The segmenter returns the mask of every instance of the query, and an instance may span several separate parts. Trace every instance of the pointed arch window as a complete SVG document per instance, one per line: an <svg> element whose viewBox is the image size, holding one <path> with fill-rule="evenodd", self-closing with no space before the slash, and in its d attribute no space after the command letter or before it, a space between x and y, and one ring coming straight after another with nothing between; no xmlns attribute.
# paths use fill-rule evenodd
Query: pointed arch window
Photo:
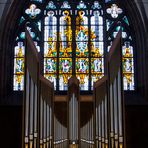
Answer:
<svg viewBox="0 0 148 148"><path fill-rule="evenodd" d="M28 4L26 4L24 9L23 14L18 25L17 38L16 36L14 51L14 66L13 89L17 91L19 90L23 90L24 72L24 44L25 34L23 28L25 28L25 24L27 23L28 28L38 50L42 56L41 65L43 65L43 75L48 79L54 82L54 86L56 91L63 91L67 90L68 79L75 74L80 81L80 89L83 91L92 91L93 87L93 83L99 79L104 76L104 65L105 57L121 25L122 25L122 39L123 37L122 53L124 90L135 90L134 63L134 53L135 51L133 41L133 36L130 30L131 26L126 15L125 16L124 9L117 0L103 0L86 2L82 1L55 1L33 0L28 0Z"/></svg>

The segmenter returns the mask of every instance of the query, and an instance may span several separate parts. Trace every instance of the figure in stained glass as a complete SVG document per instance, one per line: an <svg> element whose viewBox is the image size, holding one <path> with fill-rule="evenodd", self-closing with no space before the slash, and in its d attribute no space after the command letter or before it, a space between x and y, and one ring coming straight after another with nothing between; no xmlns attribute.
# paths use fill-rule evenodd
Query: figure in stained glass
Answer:
<svg viewBox="0 0 148 148"><path fill-rule="evenodd" d="M83 73L87 73L88 71L88 59L84 58L79 58L81 59L77 59L77 72Z"/></svg>
<svg viewBox="0 0 148 148"><path fill-rule="evenodd" d="M85 61L84 60L80 60L79 62L80 68L79 67L79 72L86 72L86 68Z"/></svg>
<svg viewBox="0 0 148 148"><path fill-rule="evenodd" d="M51 72L55 72L56 68L56 65L55 60L54 60L50 58L46 59L46 64L45 69L46 73Z"/></svg>
<svg viewBox="0 0 148 148"><path fill-rule="evenodd" d="M24 60L21 58L22 59L18 58L16 60L16 74L19 74L24 72Z"/></svg>
<svg viewBox="0 0 148 148"><path fill-rule="evenodd" d="M71 66L68 60L66 59L67 60L63 60L62 63L62 72L67 73L71 70L70 69Z"/></svg>
<svg viewBox="0 0 148 148"><path fill-rule="evenodd" d="M126 58L125 60L124 58L124 65L123 63L124 69L124 71L127 72L132 72L132 70L131 59Z"/></svg>
<svg viewBox="0 0 148 148"><path fill-rule="evenodd" d="M101 72L102 70L102 63L99 59L95 59L94 62L94 72Z"/></svg>

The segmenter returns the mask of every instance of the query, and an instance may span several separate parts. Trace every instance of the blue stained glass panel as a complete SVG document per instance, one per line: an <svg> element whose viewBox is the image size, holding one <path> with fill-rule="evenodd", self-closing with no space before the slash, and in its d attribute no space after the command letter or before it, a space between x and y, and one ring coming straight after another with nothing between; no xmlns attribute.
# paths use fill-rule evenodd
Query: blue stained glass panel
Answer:
<svg viewBox="0 0 148 148"><path fill-rule="evenodd" d="M25 18L23 16L20 18L19 25L21 25L25 20Z"/></svg>
<svg viewBox="0 0 148 148"><path fill-rule="evenodd" d="M86 9L87 7L83 1L81 0L79 3L79 5L77 5L77 9Z"/></svg>
<svg viewBox="0 0 148 148"><path fill-rule="evenodd" d="M124 15L123 19L126 24L129 25L129 22L127 17L125 16Z"/></svg>
<svg viewBox="0 0 148 148"><path fill-rule="evenodd" d="M14 73L17 74L23 74L24 72L24 58L15 58L14 63Z"/></svg>
<svg viewBox="0 0 148 148"><path fill-rule="evenodd" d="M98 1L94 1L94 4L92 5L92 9L101 9L102 7Z"/></svg>
<svg viewBox="0 0 148 148"><path fill-rule="evenodd" d="M53 11L49 11L48 10L47 15L45 18L45 25L57 25L57 18L53 15L55 15L55 12Z"/></svg>
<svg viewBox="0 0 148 148"><path fill-rule="evenodd" d="M105 0L106 3L114 1L112 0Z"/></svg>
<svg viewBox="0 0 148 148"><path fill-rule="evenodd" d="M84 30L80 30L77 35L76 40L78 42L86 42L88 40L88 36Z"/></svg>
<svg viewBox="0 0 148 148"><path fill-rule="evenodd" d="M91 40L94 41L103 41L103 26L91 26Z"/></svg>
<svg viewBox="0 0 148 148"><path fill-rule="evenodd" d="M88 73L89 71L89 59L87 58L76 58L76 73Z"/></svg>
<svg viewBox="0 0 148 148"><path fill-rule="evenodd" d="M47 4L46 9L56 9L56 7L53 1L49 1L48 6Z"/></svg>
<svg viewBox="0 0 148 148"><path fill-rule="evenodd" d="M100 12L99 11L95 11L94 10L93 15L91 18L91 25L103 25L103 18L104 17L100 16Z"/></svg>
<svg viewBox="0 0 148 148"><path fill-rule="evenodd" d="M22 91L24 88L24 76L22 75L14 75L13 84L13 90L16 91Z"/></svg>
<svg viewBox="0 0 148 148"><path fill-rule="evenodd" d="M61 7L61 8L66 9L70 9L71 7L68 2L69 1L64 1Z"/></svg>
<svg viewBox="0 0 148 148"><path fill-rule="evenodd" d="M57 30L56 26L45 26L44 30L45 28L44 33L44 41L49 41L50 42L57 41Z"/></svg>

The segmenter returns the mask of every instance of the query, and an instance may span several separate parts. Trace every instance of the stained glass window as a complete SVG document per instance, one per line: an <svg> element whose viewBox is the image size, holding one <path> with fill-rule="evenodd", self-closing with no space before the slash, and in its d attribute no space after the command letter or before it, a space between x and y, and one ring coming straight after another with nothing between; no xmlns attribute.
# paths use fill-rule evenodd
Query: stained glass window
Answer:
<svg viewBox="0 0 148 148"><path fill-rule="evenodd" d="M118 0L114 0L84 1L68 1L70 0L60 1L28 0L28 4L25 5L23 11L22 16L18 24L18 29L15 42L14 53L14 70L13 89L17 91L18 90L23 90L24 72L24 57L25 49L24 47L25 33L24 29L26 24L37 48L43 58L41 61L41 65L43 65L42 71L44 76L51 81L54 82L54 87L56 91L63 91L67 90L68 79L73 75L76 75L80 82L80 89L83 91L92 91L94 82L103 77L105 69L104 66L105 56L109 50L115 37L121 26L122 26L122 39L123 37L122 53L124 90L134 90L135 88L134 55L135 51L133 41L133 36L130 31L131 26L130 25L128 18L125 14L124 9L120 4Z"/></svg>
<svg viewBox="0 0 148 148"><path fill-rule="evenodd" d="M91 58L92 56L91 63L91 78L92 80L91 85L92 90L93 88L93 82L97 81L99 79L103 76L104 72L104 42L103 27L104 29L103 22L103 11L101 11L101 7L102 8L97 2L94 2L93 8L97 10L95 10L93 10L91 16L91 47ZM100 9L98 10L96 9Z"/></svg>
<svg viewBox="0 0 148 148"><path fill-rule="evenodd" d="M59 33L59 71L58 69L59 75L59 88L56 89L63 90L67 90L68 84L68 80L72 75L72 34L71 17L72 13L67 9L71 8L71 7L68 2L64 1L62 6L61 7L60 16Z"/></svg>
<svg viewBox="0 0 148 148"><path fill-rule="evenodd" d="M51 81L54 82L55 89L56 87L56 81L57 77L56 73L57 67L56 68L57 64L57 22L56 11L52 10L57 8L55 6L53 3L54 2L49 2L48 5L47 10L45 12L44 29L44 61L44 76Z"/></svg>
<svg viewBox="0 0 148 148"><path fill-rule="evenodd" d="M17 90L21 90L23 89L24 77L24 46L23 42L18 42L15 48L14 64L14 88L12 89Z"/></svg>
<svg viewBox="0 0 148 148"><path fill-rule="evenodd" d="M124 90L135 90L135 85L134 68L134 53L133 40L133 36L132 38L131 32L129 28L131 27L128 20L127 16L123 15L123 9L118 6L117 4L111 3L107 3L107 10L106 8L107 16L106 23L107 27L107 31L110 33L107 35L108 43L107 41L108 47L108 51L110 47L114 38L116 37L117 33L121 27L122 31L122 58L123 72L123 76Z"/></svg>

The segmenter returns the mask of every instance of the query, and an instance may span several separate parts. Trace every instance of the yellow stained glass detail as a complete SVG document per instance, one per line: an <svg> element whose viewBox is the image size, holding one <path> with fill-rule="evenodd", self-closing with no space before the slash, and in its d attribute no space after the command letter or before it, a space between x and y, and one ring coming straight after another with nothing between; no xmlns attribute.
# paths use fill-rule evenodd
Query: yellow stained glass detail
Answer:
<svg viewBox="0 0 148 148"><path fill-rule="evenodd" d="M91 43L91 53L93 57L102 57L103 55L100 50L100 48L95 48L93 43Z"/></svg>
<svg viewBox="0 0 148 148"><path fill-rule="evenodd" d="M124 57L133 57L133 54L132 56L130 48L126 48L125 50L125 54Z"/></svg>
<svg viewBox="0 0 148 148"><path fill-rule="evenodd" d="M63 19L66 24L66 25L60 27L59 39L60 43L60 56L64 57L68 57L71 56L72 50L72 36L71 21L71 17L68 15L70 14L69 11L65 10L63 13L64 16L61 16L65 18ZM63 30L64 28L64 32Z"/></svg>
<svg viewBox="0 0 148 148"><path fill-rule="evenodd" d="M56 42L54 42L53 43L52 38L48 38L48 51L45 55L45 57L52 57L56 56L56 51L57 53L56 48Z"/></svg>
<svg viewBox="0 0 148 148"><path fill-rule="evenodd" d="M23 75L16 75L16 80L18 84L21 84L23 77Z"/></svg>
<svg viewBox="0 0 148 148"><path fill-rule="evenodd" d="M19 57L23 57L23 49L20 47L18 50L18 52L16 56Z"/></svg>

